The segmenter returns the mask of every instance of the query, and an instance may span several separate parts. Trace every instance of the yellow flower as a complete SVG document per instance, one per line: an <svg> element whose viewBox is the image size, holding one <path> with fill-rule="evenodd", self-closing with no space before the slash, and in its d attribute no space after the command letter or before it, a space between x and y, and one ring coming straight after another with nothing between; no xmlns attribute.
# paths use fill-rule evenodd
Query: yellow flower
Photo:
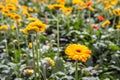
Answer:
<svg viewBox="0 0 120 80"><path fill-rule="evenodd" d="M52 9L59 9L65 6L61 4L52 4L47 6L49 7L47 8Z"/></svg>
<svg viewBox="0 0 120 80"><path fill-rule="evenodd" d="M74 4L78 4L82 2L82 0L72 0L73 5Z"/></svg>
<svg viewBox="0 0 120 80"><path fill-rule="evenodd" d="M117 15L115 16L120 16L120 9L118 8L119 9L114 9L113 12L113 14Z"/></svg>
<svg viewBox="0 0 120 80"><path fill-rule="evenodd" d="M18 40L13 40L13 42L14 44L18 43Z"/></svg>
<svg viewBox="0 0 120 80"><path fill-rule="evenodd" d="M46 57L46 58L43 59L47 61L48 61L51 66L54 66L55 64L55 63L50 57Z"/></svg>
<svg viewBox="0 0 120 80"><path fill-rule="evenodd" d="M12 10L16 10L16 6L14 4L8 3L7 5L6 3L6 8L11 11Z"/></svg>
<svg viewBox="0 0 120 80"><path fill-rule="evenodd" d="M27 17L30 17L30 15L27 11L23 11L22 14L23 14Z"/></svg>
<svg viewBox="0 0 120 80"><path fill-rule="evenodd" d="M64 7L60 9L65 13L66 17L67 16L72 12L73 8L72 7L66 8L68 7Z"/></svg>
<svg viewBox="0 0 120 80"><path fill-rule="evenodd" d="M18 2L18 0L5 0L6 3L12 3L17 4Z"/></svg>
<svg viewBox="0 0 120 80"><path fill-rule="evenodd" d="M111 22L108 20L106 20L106 21L102 23L102 27L104 28L105 26L110 24Z"/></svg>
<svg viewBox="0 0 120 80"><path fill-rule="evenodd" d="M32 22L39 21L39 19L37 18L28 17L27 20L32 21Z"/></svg>
<svg viewBox="0 0 120 80"><path fill-rule="evenodd" d="M120 29L120 24L115 27L118 29Z"/></svg>
<svg viewBox="0 0 120 80"><path fill-rule="evenodd" d="M29 46L31 49L33 45L32 46L32 42L31 43L30 41Z"/></svg>
<svg viewBox="0 0 120 80"><path fill-rule="evenodd" d="M21 6L22 10L23 11L27 11L27 7L25 6Z"/></svg>
<svg viewBox="0 0 120 80"><path fill-rule="evenodd" d="M16 13L11 13L11 17L16 21L17 21L21 20L21 15L20 15Z"/></svg>
<svg viewBox="0 0 120 80"><path fill-rule="evenodd" d="M67 0L58 0L56 1L60 4L63 4L64 5L66 1Z"/></svg>
<svg viewBox="0 0 120 80"><path fill-rule="evenodd" d="M118 22L119 26L120 24L120 19Z"/></svg>
<svg viewBox="0 0 120 80"><path fill-rule="evenodd" d="M16 26L13 25L12 28L13 30L16 29Z"/></svg>
<svg viewBox="0 0 120 80"><path fill-rule="evenodd" d="M112 5L116 5L118 2L118 0L110 0Z"/></svg>
<svg viewBox="0 0 120 80"><path fill-rule="evenodd" d="M69 44L65 50L65 54L67 54L69 58L73 59L74 60L79 60L83 62L87 62L85 61L91 57L91 50L89 50L86 46L79 44L70 44L70 46Z"/></svg>
<svg viewBox="0 0 120 80"><path fill-rule="evenodd" d="M1 3L0 5L0 11L1 13L4 9L4 7Z"/></svg>
<svg viewBox="0 0 120 80"><path fill-rule="evenodd" d="M4 25L0 26L0 31L6 31L4 32L8 31L8 26L7 25Z"/></svg>
<svg viewBox="0 0 120 80"><path fill-rule="evenodd" d="M28 25L23 31L25 34L38 32L44 32L44 31L46 28L46 24L44 24L40 21L34 21L36 22L32 22L28 24Z"/></svg>
<svg viewBox="0 0 120 80"><path fill-rule="evenodd" d="M94 8L90 6L91 7L88 7L90 11L94 11L95 9Z"/></svg>
<svg viewBox="0 0 120 80"><path fill-rule="evenodd" d="M46 28L46 24L44 24L40 21L34 21L36 22L32 22L28 25L34 27L38 27L40 32L44 32L44 31Z"/></svg>
<svg viewBox="0 0 120 80"><path fill-rule="evenodd" d="M105 6L104 9L105 10L107 10L111 8L113 6L109 4Z"/></svg>
<svg viewBox="0 0 120 80"><path fill-rule="evenodd" d="M27 8L28 12L34 12L34 9L31 8Z"/></svg>
<svg viewBox="0 0 120 80"><path fill-rule="evenodd" d="M9 10L5 8L3 10L4 15L10 17L10 15L11 15Z"/></svg>
<svg viewBox="0 0 120 80"><path fill-rule="evenodd" d="M34 11L37 12L39 11L38 8L35 8Z"/></svg>
<svg viewBox="0 0 120 80"><path fill-rule="evenodd" d="M34 71L31 69L25 69L26 73L31 76L32 75Z"/></svg>

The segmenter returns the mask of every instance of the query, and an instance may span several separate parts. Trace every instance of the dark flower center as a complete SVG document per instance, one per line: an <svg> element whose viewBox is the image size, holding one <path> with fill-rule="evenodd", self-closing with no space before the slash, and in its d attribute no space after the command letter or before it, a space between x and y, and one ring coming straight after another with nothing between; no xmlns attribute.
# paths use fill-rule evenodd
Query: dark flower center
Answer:
<svg viewBox="0 0 120 80"><path fill-rule="evenodd" d="M82 51L80 50L75 50L80 53Z"/></svg>

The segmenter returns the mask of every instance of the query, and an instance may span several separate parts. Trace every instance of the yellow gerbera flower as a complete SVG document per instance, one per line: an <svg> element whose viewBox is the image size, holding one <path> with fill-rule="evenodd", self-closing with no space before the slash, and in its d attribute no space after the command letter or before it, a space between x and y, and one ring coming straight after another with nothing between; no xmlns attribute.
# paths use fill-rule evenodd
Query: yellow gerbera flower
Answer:
<svg viewBox="0 0 120 80"><path fill-rule="evenodd" d="M69 58L73 59L74 60L79 60L83 62L87 62L85 61L91 57L91 50L89 50L86 46L79 44L70 44L70 46L69 44L65 50L65 54L67 54Z"/></svg>
<svg viewBox="0 0 120 80"><path fill-rule="evenodd" d="M23 31L25 34L37 32L44 32L44 31L46 28L46 24L44 24L40 21L34 21L36 22L32 22L28 24L28 25Z"/></svg>
<svg viewBox="0 0 120 80"><path fill-rule="evenodd" d="M114 9L113 12L116 16L120 16L120 9L118 8L119 9Z"/></svg>
<svg viewBox="0 0 120 80"><path fill-rule="evenodd" d="M8 31L8 26L7 25L4 25L0 26L0 31Z"/></svg>
<svg viewBox="0 0 120 80"><path fill-rule="evenodd" d="M38 21L40 20L38 18L29 17L26 19L33 22Z"/></svg>
<svg viewBox="0 0 120 80"><path fill-rule="evenodd" d="M4 7L1 3L0 5L0 11L1 13L4 9Z"/></svg>
<svg viewBox="0 0 120 80"><path fill-rule="evenodd" d="M29 46L31 49L33 45L32 46L32 42L31 43L30 41Z"/></svg>
<svg viewBox="0 0 120 80"><path fill-rule="evenodd" d="M58 0L56 1L60 4L63 4L64 5L66 1L67 0Z"/></svg>
<svg viewBox="0 0 120 80"><path fill-rule="evenodd" d="M11 11L12 10L16 10L16 6L14 4L8 3L7 5L6 3L6 8Z"/></svg>
<svg viewBox="0 0 120 80"><path fill-rule="evenodd" d="M120 25L117 25L116 28L119 29L120 29Z"/></svg>
<svg viewBox="0 0 120 80"><path fill-rule="evenodd" d="M25 69L26 73L31 76L32 75L34 71L31 69Z"/></svg>
<svg viewBox="0 0 120 80"><path fill-rule="evenodd" d="M104 28L105 26L110 24L111 22L108 20L106 20L106 21L102 23L102 27Z"/></svg>
<svg viewBox="0 0 120 80"><path fill-rule="evenodd" d="M55 62L49 57L45 57L44 60L48 61L48 63L52 66L56 65L55 64Z"/></svg>
<svg viewBox="0 0 120 80"><path fill-rule="evenodd" d="M14 44L18 43L18 40L13 40L13 42Z"/></svg>
<svg viewBox="0 0 120 80"><path fill-rule="evenodd" d="M68 7L64 7L60 9L65 13L66 17L67 16L72 12L73 8L72 7L66 8Z"/></svg>
<svg viewBox="0 0 120 80"><path fill-rule="evenodd" d="M72 0L73 5L74 4L78 4L81 3L82 0Z"/></svg>
<svg viewBox="0 0 120 80"><path fill-rule="evenodd" d="M59 9L65 6L61 4L51 4L47 6L49 7L47 8L52 9Z"/></svg>
<svg viewBox="0 0 120 80"><path fill-rule="evenodd" d="M21 20L21 15L20 15L16 13L11 13L11 17L16 21L17 21Z"/></svg>

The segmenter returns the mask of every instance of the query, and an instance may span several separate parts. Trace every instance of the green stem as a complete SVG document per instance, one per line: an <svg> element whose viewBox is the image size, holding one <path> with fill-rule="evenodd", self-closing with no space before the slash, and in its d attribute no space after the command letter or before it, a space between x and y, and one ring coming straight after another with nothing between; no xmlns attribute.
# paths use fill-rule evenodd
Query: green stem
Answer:
<svg viewBox="0 0 120 80"><path fill-rule="evenodd" d="M44 80L47 80L46 75L46 65L44 65L43 68L44 76L43 74Z"/></svg>
<svg viewBox="0 0 120 80"><path fill-rule="evenodd" d="M89 28L91 25L91 20L90 22L91 16L91 11L89 11Z"/></svg>
<svg viewBox="0 0 120 80"><path fill-rule="evenodd" d="M78 61L76 59L76 67L75 76L75 80L78 80Z"/></svg>
<svg viewBox="0 0 120 80"><path fill-rule="evenodd" d="M8 56L8 49L7 40L7 36L5 32L4 35L6 42L5 40L6 52Z"/></svg>
<svg viewBox="0 0 120 80"><path fill-rule="evenodd" d="M19 39L20 41L19 36L19 29L17 25L18 24L14 24L16 25L16 37L18 41L18 62L20 62L21 58L20 54L21 54L20 48L20 44Z"/></svg>
<svg viewBox="0 0 120 80"><path fill-rule="evenodd" d="M58 51L57 52L57 56L60 56L60 43L59 38L60 40L59 28L59 21L57 17L57 45Z"/></svg>
<svg viewBox="0 0 120 80"><path fill-rule="evenodd" d="M40 50L39 45L39 36L36 32L36 53L37 65L37 71L39 75L38 78L41 79L40 76L41 75L39 62L41 62L41 60L39 59L41 59L40 55L39 51L40 53L39 48Z"/></svg>
<svg viewBox="0 0 120 80"><path fill-rule="evenodd" d="M116 19L116 16L115 16L113 21L112 28L114 28Z"/></svg>
<svg viewBox="0 0 120 80"><path fill-rule="evenodd" d="M118 28L117 32L118 36L117 42L118 46L119 44L120 39L119 41L120 36L119 38L120 30ZM118 21L120 21L120 17L119 16Z"/></svg>
<svg viewBox="0 0 120 80"><path fill-rule="evenodd" d="M36 71L36 66L35 62L36 62L34 49L34 43L33 45L34 40L33 42L34 37L35 36L31 35L32 47L33 60L34 66L34 70L35 80L37 80Z"/></svg>

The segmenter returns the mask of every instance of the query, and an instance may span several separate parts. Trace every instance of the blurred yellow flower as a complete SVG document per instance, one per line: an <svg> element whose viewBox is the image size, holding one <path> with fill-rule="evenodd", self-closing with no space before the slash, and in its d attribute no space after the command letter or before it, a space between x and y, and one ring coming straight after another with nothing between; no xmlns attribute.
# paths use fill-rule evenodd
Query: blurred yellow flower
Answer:
<svg viewBox="0 0 120 80"><path fill-rule="evenodd" d="M13 42L14 44L18 43L18 40L13 40Z"/></svg>
<svg viewBox="0 0 120 80"><path fill-rule="evenodd" d="M34 72L33 69L25 69L26 73L31 76L33 73Z"/></svg>
<svg viewBox="0 0 120 80"><path fill-rule="evenodd" d="M32 42L29 43L29 44L30 49L31 48L33 47Z"/></svg>
<svg viewBox="0 0 120 80"><path fill-rule="evenodd" d="M27 11L27 6L21 6L22 10L23 11Z"/></svg>
<svg viewBox="0 0 120 80"><path fill-rule="evenodd" d="M4 7L1 3L0 5L0 12L3 12L4 8Z"/></svg>
<svg viewBox="0 0 120 80"><path fill-rule="evenodd" d="M28 9L27 7L28 12L34 12L34 9L29 7Z"/></svg>
<svg viewBox="0 0 120 80"><path fill-rule="evenodd" d="M54 66L55 64L55 62L49 57L45 57L44 60L48 61L51 66Z"/></svg>
<svg viewBox="0 0 120 80"><path fill-rule="evenodd" d="M82 0L72 0L73 5L74 4L78 4L82 2Z"/></svg>
<svg viewBox="0 0 120 80"><path fill-rule="evenodd" d="M112 5L116 5L118 2L118 0L110 0L110 1Z"/></svg>
<svg viewBox="0 0 120 80"><path fill-rule="evenodd" d="M8 31L8 26L7 25L4 25L0 26L0 31L6 31L4 32Z"/></svg>
<svg viewBox="0 0 120 80"><path fill-rule="evenodd" d="M106 21L102 23L102 27L104 28L105 26L110 24L111 22L108 20L106 20Z"/></svg>
<svg viewBox="0 0 120 80"><path fill-rule="evenodd" d="M104 9L105 10L107 10L111 8L113 6L109 4L105 6Z"/></svg>
<svg viewBox="0 0 120 80"><path fill-rule="evenodd" d="M6 5L6 9L11 10L9 11L13 10L16 10L16 6L13 4L9 3L7 4Z"/></svg>
<svg viewBox="0 0 120 80"><path fill-rule="evenodd" d="M120 29L120 24L115 26L117 27L115 28Z"/></svg>
<svg viewBox="0 0 120 80"><path fill-rule="evenodd" d="M28 24L28 25L23 31L25 34L37 32L44 32L44 31L46 28L46 24L44 24L40 21L34 21L36 22L32 22Z"/></svg>
<svg viewBox="0 0 120 80"><path fill-rule="evenodd" d="M66 2L66 0L58 0L56 1L60 4L63 4L63 6Z"/></svg>
<svg viewBox="0 0 120 80"><path fill-rule="evenodd" d="M5 0L6 3L12 3L17 4L18 2L18 0Z"/></svg>
<svg viewBox="0 0 120 80"><path fill-rule="evenodd" d="M87 62L85 61L91 57L91 50L89 50L86 46L79 44L70 44L70 46L69 44L65 50L65 54L67 54L69 58L73 59L74 60L79 60L83 62Z"/></svg>
<svg viewBox="0 0 120 80"><path fill-rule="evenodd" d="M11 15L9 10L5 8L3 10L4 15L8 17L10 17L10 15Z"/></svg>
<svg viewBox="0 0 120 80"><path fill-rule="evenodd" d="M119 16L120 16L120 8L116 9L114 9L113 12L114 15Z"/></svg>
<svg viewBox="0 0 120 80"><path fill-rule="evenodd" d="M62 10L65 14L67 16L72 12L73 8L72 7L66 8L68 7L63 7L59 10Z"/></svg>
<svg viewBox="0 0 120 80"><path fill-rule="evenodd" d="M29 17L26 19L33 22L38 21L40 20L38 18Z"/></svg>
<svg viewBox="0 0 120 80"><path fill-rule="evenodd" d="M22 15L23 13L26 17L30 17L30 14L26 11L22 11Z"/></svg>
<svg viewBox="0 0 120 80"><path fill-rule="evenodd" d="M11 13L11 18L16 21L22 20L21 19L21 15L20 15L16 13Z"/></svg>
<svg viewBox="0 0 120 80"><path fill-rule="evenodd" d="M90 11L94 11L95 9L94 8L90 6L91 7L88 7Z"/></svg>
<svg viewBox="0 0 120 80"><path fill-rule="evenodd" d="M47 6L49 7L47 8L52 9L59 9L65 6L61 4L51 4Z"/></svg>
<svg viewBox="0 0 120 80"><path fill-rule="evenodd" d="M13 25L12 28L13 30L16 29L16 26Z"/></svg>

